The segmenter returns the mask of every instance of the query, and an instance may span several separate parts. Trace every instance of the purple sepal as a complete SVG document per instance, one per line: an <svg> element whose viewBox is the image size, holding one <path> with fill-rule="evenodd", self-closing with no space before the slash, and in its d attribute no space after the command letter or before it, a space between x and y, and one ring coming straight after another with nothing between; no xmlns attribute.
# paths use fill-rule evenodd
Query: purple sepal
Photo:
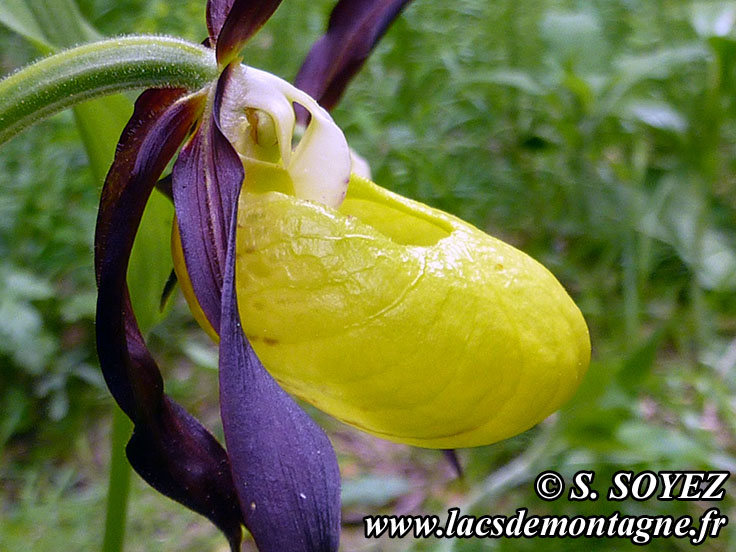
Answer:
<svg viewBox="0 0 736 552"><path fill-rule="evenodd" d="M260 29L280 5L281 0L208 0L207 7L207 23L210 36L210 43L215 44L217 60L221 65L227 65L242 47L244 43Z"/></svg>
<svg viewBox="0 0 736 552"><path fill-rule="evenodd" d="M98 286L98 296L96 321L98 354L105 379L115 399L135 425L134 434L126 449L131 464L148 483L161 492L208 518L224 532L233 550L238 550L242 535L242 516L237 506L227 454L212 435L181 407L164 395L161 374L145 344L130 304L126 276L130 253L145 205L158 178L200 115L203 107L203 98L180 99L183 90L150 90L143 93L136 104L135 112L123 133L103 190L95 237L95 263Z"/></svg>
<svg viewBox="0 0 736 552"><path fill-rule="evenodd" d="M329 552L338 550L340 529L340 476L337 460L329 439L323 431L278 384L263 367L245 336L240 323L235 290L235 213L233 213L224 283L220 337L220 394L221 414L234 482L246 524L261 552Z"/></svg>
<svg viewBox="0 0 736 552"><path fill-rule="evenodd" d="M338 103L347 85L363 64L378 41L383 35L391 23L411 0L340 0L331 13L327 31L312 47L297 75L295 85L317 100L324 108L330 110ZM303 123L308 115L301 109L299 115Z"/></svg>
<svg viewBox="0 0 736 552"><path fill-rule="evenodd" d="M234 149L219 127L219 112L222 92L229 75L228 67L219 78L211 116L203 121L194 138L184 146L173 168L172 189L186 267L198 302L214 330L218 333L220 322L221 294L227 249L227 218L237 205L239 190L244 177L243 165Z"/></svg>

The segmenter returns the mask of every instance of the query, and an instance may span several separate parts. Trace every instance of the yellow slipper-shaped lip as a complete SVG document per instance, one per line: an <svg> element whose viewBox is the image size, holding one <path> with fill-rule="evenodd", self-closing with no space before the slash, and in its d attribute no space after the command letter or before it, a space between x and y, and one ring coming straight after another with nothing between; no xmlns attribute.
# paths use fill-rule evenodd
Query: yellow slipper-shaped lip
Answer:
<svg viewBox="0 0 736 552"><path fill-rule="evenodd" d="M457 448L489 444L517 434L545 419L573 395L590 363L589 331L578 308L551 272L526 254L451 215L390 192L353 174L345 200L337 210L278 191L260 192L257 183L267 181L270 188L288 190L288 178L277 168L267 168L241 193L238 218L237 251L238 304L244 331L265 367L290 392L348 424L387 439L429 448ZM178 278L197 320L214 336L195 300L184 265L176 231L173 246Z"/></svg>

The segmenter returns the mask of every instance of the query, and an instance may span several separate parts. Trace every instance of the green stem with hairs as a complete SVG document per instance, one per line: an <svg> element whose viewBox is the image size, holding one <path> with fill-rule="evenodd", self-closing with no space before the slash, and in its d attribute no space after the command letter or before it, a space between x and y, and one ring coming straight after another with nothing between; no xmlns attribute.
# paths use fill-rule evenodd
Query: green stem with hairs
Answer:
<svg viewBox="0 0 736 552"><path fill-rule="evenodd" d="M159 36L128 36L91 43L64 51L36 62L0 81L0 145L33 123L71 106L96 97L128 90L152 87L183 87L195 91L217 78L218 70L213 50L175 38Z"/></svg>

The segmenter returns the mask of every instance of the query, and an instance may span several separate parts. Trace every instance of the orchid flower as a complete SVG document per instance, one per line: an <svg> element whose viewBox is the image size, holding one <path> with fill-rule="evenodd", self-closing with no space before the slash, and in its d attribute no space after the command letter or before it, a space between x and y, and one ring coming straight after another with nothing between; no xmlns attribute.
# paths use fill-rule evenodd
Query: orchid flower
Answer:
<svg viewBox="0 0 736 552"><path fill-rule="evenodd" d="M330 439L291 397L296 396L351 425L389 440L442 450L493 443L531 428L572 396L586 370L590 354L588 332L579 310L551 273L527 255L448 214L390 192L372 182L326 109L333 107L378 40L409 0L339 0L331 15L326 34L313 46L293 85L261 70L240 64L239 49L277 9L281 0L208 0L206 49L216 59L216 76L195 87L152 88L142 93L124 130L102 192L95 238L95 266L98 286L97 345L103 375L114 398L135 425L126 453L134 469L155 489L210 519L226 536L233 551L239 550L244 525L261 551L317 552L338 550L340 530L340 473ZM225 446L164 392L162 376L139 330L126 283L128 262L146 202L157 184L173 198L176 215L171 244L177 279L197 321L219 345L219 391ZM0 99L0 135L22 109ZM56 108L69 101L65 89L60 89ZM175 156L170 177L160 178Z"/></svg>
<svg viewBox="0 0 736 552"><path fill-rule="evenodd" d="M214 50L221 73L217 80L192 94L183 89L152 89L142 93L123 135L102 192L95 242L98 287L97 338L100 361L107 384L120 407L136 424L126 452L133 467L154 488L212 520L226 535L233 550L239 549L242 523L247 527L261 551L336 551L340 532L340 480L336 456L326 435L265 370L243 332L238 309L235 277L238 200L246 172L281 170L290 184L288 192L327 207L337 207L343 202L351 172L351 154L344 137L325 110L303 91L268 73L240 65L237 55L243 43L267 20L280 3L276 0L258 2L211 0L207 4L208 46ZM164 393L159 369L147 350L130 304L125 277L135 233L148 197L167 164L183 143L172 170L171 189L177 216L176 234L186 268L184 273L208 326L219 336L221 409L227 452L204 427ZM360 33L352 44L332 44L330 51L313 55L305 66L325 60L336 75L307 70L312 85L321 84L320 97L338 94L406 1L341 2L334 12L332 29L322 41L333 41L336 33ZM297 146L292 150L296 121L294 103L304 108L311 118Z"/></svg>

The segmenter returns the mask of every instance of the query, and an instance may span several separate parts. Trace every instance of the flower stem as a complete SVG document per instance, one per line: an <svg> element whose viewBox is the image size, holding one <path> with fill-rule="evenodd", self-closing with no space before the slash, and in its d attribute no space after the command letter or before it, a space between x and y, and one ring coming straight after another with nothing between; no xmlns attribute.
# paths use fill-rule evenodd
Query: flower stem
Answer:
<svg viewBox="0 0 736 552"><path fill-rule="evenodd" d="M119 408L115 406L112 423L111 458L104 539L102 548L103 552L122 552L125 534L131 470L125 455L125 446L131 432L132 424Z"/></svg>
<svg viewBox="0 0 736 552"><path fill-rule="evenodd" d="M64 51L36 62L0 81L0 145L33 123L73 105L95 97L127 90L151 87L182 87L192 90L197 90L216 78L218 70L213 50L175 38L159 36L128 36L91 43Z"/></svg>

